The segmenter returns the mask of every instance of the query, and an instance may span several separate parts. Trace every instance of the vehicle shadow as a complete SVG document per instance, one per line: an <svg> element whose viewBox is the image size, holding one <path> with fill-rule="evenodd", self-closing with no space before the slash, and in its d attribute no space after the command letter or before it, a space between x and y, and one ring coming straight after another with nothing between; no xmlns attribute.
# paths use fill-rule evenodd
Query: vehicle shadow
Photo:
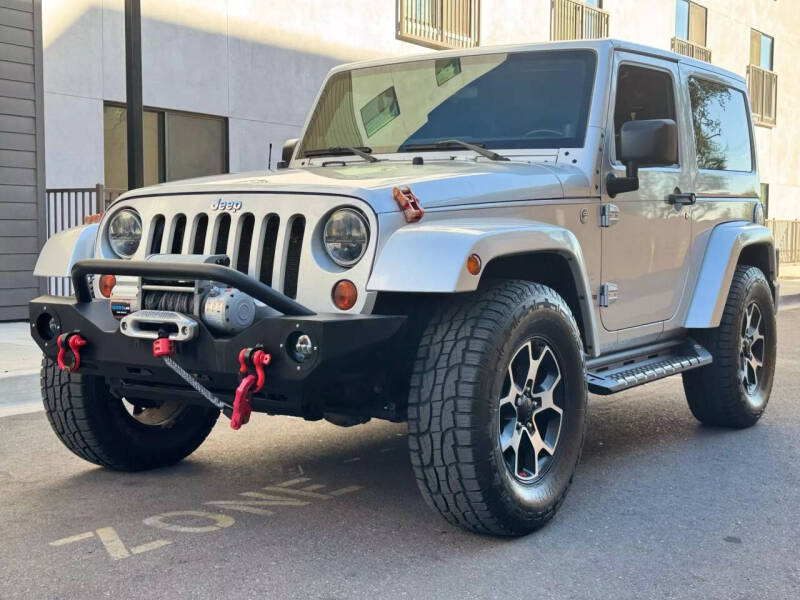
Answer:
<svg viewBox="0 0 800 600"><path fill-rule="evenodd" d="M86 489L99 486L112 495L121 489L128 498L142 499L158 497L163 505L192 504L186 500L204 502L238 495L289 480L300 479L332 489L345 486L359 486L364 490L360 495L362 509L372 512L391 506L396 519L429 512L419 494L408 457L406 425L373 421L366 425L345 429L322 422L310 423L283 417L265 417L256 420L240 432L231 432L222 419L207 442L189 458L173 466L140 473L118 473L99 468L88 467L49 484L51 493L83 495ZM610 465L624 467L627 461L649 460L668 452L699 453L706 444L726 444L729 439L748 433L702 427L693 418L677 388L663 386L653 397L645 398L641 392L610 398L591 397L588 432L577 481L606 477ZM436 527L441 521L429 521Z"/></svg>

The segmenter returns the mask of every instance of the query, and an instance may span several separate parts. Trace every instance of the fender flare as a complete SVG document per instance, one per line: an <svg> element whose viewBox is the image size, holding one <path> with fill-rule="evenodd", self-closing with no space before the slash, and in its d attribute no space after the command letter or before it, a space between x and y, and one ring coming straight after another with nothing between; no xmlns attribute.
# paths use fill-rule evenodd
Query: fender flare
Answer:
<svg viewBox="0 0 800 600"><path fill-rule="evenodd" d="M687 315L685 326L689 328L713 328L719 325L727 299L733 276L743 249L749 246L764 245L768 247L769 272L764 274L774 287L773 279L776 272L774 240L771 230L767 227L749 222L738 221L720 224L713 229L706 248L691 303Z"/></svg>
<svg viewBox="0 0 800 600"><path fill-rule="evenodd" d="M593 308L591 288L579 241L572 232L565 228L546 223L522 219L494 218L462 218L434 221L401 227L393 233L380 249L367 285L368 291L385 292L431 293L454 293L475 291L481 278L471 274L466 269L467 258L473 253L479 256L484 267L495 258L540 251L561 254L569 262L578 295L588 351L598 348L598 332L595 312Z"/></svg>
<svg viewBox="0 0 800 600"><path fill-rule="evenodd" d="M39 255L33 272L34 276L49 277L59 277L70 276L72 266L79 260L86 258L93 258L96 239L99 225L94 223L72 228L55 234L47 240Z"/></svg>

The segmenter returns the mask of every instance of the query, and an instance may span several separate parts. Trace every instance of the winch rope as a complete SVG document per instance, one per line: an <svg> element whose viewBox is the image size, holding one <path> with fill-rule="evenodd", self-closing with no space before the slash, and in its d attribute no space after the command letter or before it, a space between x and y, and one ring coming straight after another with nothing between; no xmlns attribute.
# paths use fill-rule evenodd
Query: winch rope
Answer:
<svg viewBox="0 0 800 600"><path fill-rule="evenodd" d="M215 406L223 411L225 408L232 409L232 407L219 399L212 392L202 385L199 381L186 371L170 357L165 355L161 357L167 365L179 376L194 389Z"/></svg>

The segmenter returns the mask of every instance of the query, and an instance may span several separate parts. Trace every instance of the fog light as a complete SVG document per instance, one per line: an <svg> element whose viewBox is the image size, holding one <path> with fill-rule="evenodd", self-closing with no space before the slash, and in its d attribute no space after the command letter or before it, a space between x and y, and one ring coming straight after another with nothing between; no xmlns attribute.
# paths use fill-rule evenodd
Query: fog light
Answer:
<svg viewBox="0 0 800 600"><path fill-rule="evenodd" d="M357 300L357 290L355 285L352 281L346 280L341 280L335 284L332 291L332 299L335 306L341 310L349 310L354 306Z"/></svg>
<svg viewBox="0 0 800 600"><path fill-rule="evenodd" d="M54 339L60 333L60 327L58 322L53 315L43 311L36 320L36 330L41 338L47 341Z"/></svg>
<svg viewBox="0 0 800 600"><path fill-rule="evenodd" d="M313 345L310 337L305 334L301 334L297 339L295 343L295 350L298 356L304 360L310 357L313 353Z"/></svg>
<svg viewBox="0 0 800 600"><path fill-rule="evenodd" d="M288 337L286 344L287 352L292 359L299 363L303 363L311 359L316 351L314 343L308 334L300 332L294 332Z"/></svg>
<svg viewBox="0 0 800 600"><path fill-rule="evenodd" d="M105 274L107 275L102 275L99 279L99 288L100 292L103 296L107 298L111 296L113 289L116 284L116 277L113 275L109 275Z"/></svg>

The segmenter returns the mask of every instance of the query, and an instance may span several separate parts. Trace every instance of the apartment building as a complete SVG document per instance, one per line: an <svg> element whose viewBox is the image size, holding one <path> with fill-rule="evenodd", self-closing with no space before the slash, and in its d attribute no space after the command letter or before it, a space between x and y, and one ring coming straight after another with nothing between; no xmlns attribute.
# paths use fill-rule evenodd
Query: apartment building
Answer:
<svg viewBox="0 0 800 600"><path fill-rule="evenodd" d="M359 59L430 52L435 49L608 36L665 48L725 67L749 78L764 198L772 219L800 220L800 126L797 122L800 80L800 8L798 0L336 0L141 0L142 14L145 179L147 184L209 174L268 168L271 143L274 166L283 140L297 135L327 71L336 64ZM124 29L124 0L0 0L0 321L26 315L26 302L41 290L30 270L46 234L79 222L83 214L102 205L102 199L127 188ZM800 258L789 234L800 227L781 232L782 256ZM104 193L95 192L95 184L105 185Z"/></svg>
<svg viewBox="0 0 800 600"><path fill-rule="evenodd" d="M147 184L212 173L267 168L270 142L273 146L273 164L283 139L296 136L327 70L337 63L365 58L420 53L442 48L609 36L675 50L724 67L749 77L765 198L771 218L800 218L800 126L794 123L800 68L794 58L800 50L800 12L794 0L338 0L235 0L142 0L143 90L145 107L145 177ZM44 3L44 73L47 188L85 188L101 182L111 190L127 188L123 0L49 0Z"/></svg>

